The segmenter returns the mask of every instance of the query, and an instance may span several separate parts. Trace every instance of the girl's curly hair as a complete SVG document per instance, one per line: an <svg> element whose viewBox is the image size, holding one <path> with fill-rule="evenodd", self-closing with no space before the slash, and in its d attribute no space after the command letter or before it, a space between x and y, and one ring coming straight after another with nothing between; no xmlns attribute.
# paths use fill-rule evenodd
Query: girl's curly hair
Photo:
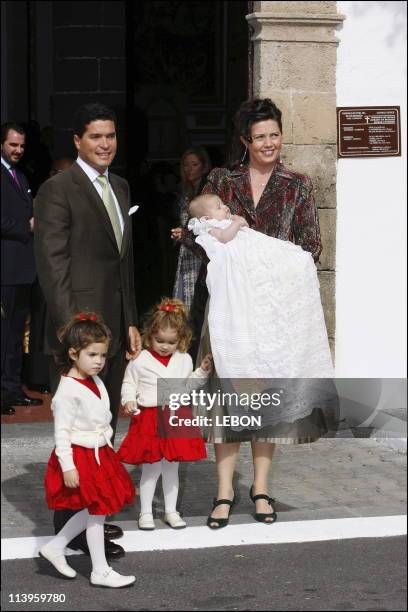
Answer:
<svg viewBox="0 0 408 612"><path fill-rule="evenodd" d="M106 326L101 317L95 313L91 312L81 312L72 317L69 322L58 331L57 335L61 345L59 349L54 354L55 361L61 373L66 374L74 364L69 355L69 350L73 349L78 353L91 344L103 342L109 346L112 338L110 329Z"/></svg>
<svg viewBox="0 0 408 612"><path fill-rule="evenodd" d="M169 298L163 298L160 303L155 305L148 314L144 324L142 337L144 348L150 348L152 336L161 328L165 328L169 327L176 330L178 334L179 342L177 349L181 352L186 352L190 345L192 338L192 331L188 322L188 308L183 302L177 299Z"/></svg>

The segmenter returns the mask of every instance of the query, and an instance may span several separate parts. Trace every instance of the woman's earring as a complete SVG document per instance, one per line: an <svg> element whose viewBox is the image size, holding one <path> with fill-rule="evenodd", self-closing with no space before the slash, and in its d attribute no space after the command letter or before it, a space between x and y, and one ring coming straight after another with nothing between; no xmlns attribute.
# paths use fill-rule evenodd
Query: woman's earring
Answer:
<svg viewBox="0 0 408 612"><path fill-rule="evenodd" d="M242 157L240 161L241 165L243 163L246 157L247 152L248 148L246 147L245 146L245 150Z"/></svg>

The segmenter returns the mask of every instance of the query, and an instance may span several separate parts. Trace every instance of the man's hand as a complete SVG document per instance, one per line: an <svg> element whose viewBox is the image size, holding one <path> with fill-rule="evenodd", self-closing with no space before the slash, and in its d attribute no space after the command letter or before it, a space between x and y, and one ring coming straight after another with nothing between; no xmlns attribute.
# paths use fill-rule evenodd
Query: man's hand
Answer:
<svg viewBox="0 0 408 612"><path fill-rule="evenodd" d="M73 469L65 472L63 472L63 477L65 486L69 488L77 488L79 485L79 474L77 469Z"/></svg>
<svg viewBox="0 0 408 612"><path fill-rule="evenodd" d="M130 326L128 332L128 343L129 349L126 353L126 360L135 360L140 353L142 349L142 341L141 337L137 328L133 326Z"/></svg>
<svg viewBox="0 0 408 612"><path fill-rule="evenodd" d="M34 230L34 217L31 217L29 220L30 231L33 232Z"/></svg>
<svg viewBox="0 0 408 612"><path fill-rule="evenodd" d="M181 227L179 227L171 229L171 239L177 242L178 241L182 238L182 233L183 231Z"/></svg>
<svg viewBox="0 0 408 612"><path fill-rule="evenodd" d="M200 365L201 368L206 371L210 371L212 369L213 365L213 358L211 354L207 354L203 359Z"/></svg>
<svg viewBox="0 0 408 612"><path fill-rule="evenodd" d="M140 409L138 409L136 401L129 401L131 402L126 402L124 408L124 412L126 416L135 416L141 412Z"/></svg>

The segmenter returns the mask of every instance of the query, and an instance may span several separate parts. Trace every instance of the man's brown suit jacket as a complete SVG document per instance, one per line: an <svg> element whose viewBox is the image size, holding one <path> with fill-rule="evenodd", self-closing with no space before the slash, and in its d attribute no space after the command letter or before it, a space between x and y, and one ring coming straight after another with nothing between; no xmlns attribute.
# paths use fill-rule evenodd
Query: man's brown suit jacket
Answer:
<svg viewBox="0 0 408 612"><path fill-rule="evenodd" d="M56 331L68 321L72 315L81 311L90 310L99 313L112 331L113 340L109 354L114 355L120 348L126 348L127 333L128 327L137 323L134 283L131 216L129 216L130 196L128 183L119 176L109 173L109 180L120 206L124 222L124 231L120 254L111 223L103 201L87 176L78 164L74 163L71 168L58 174L44 183L37 193L34 208L34 246L39 282L44 293L48 308L45 332L44 352L51 354L58 346Z"/></svg>

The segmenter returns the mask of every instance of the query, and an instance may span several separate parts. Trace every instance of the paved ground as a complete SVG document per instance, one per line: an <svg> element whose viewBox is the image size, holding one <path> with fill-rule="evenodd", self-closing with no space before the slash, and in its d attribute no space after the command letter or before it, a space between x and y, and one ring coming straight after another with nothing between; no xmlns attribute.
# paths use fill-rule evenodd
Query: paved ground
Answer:
<svg viewBox="0 0 408 612"><path fill-rule="evenodd" d="M137 585L119 592L107 589L91 589L89 585L89 559L83 555L69 556L69 562L80 574L74 582L61 579L48 564L39 558L2 561L2 609L7 610L324 610L406 610L406 542L404 537L357 539L237 546L146 552L128 552L125 558L113 563L116 570L137 575ZM406 455L368 438L354 439L351 430L343 430L336 439L322 439L310 445L278 446L275 456L270 481L270 492L277 500L276 508L281 522L313 520L319 525L319 519L399 515L406 513ZM52 535L52 514L45 505L42 480L53 443L53 422L3 424L2 465L2 538ZM204 525L215 492L215 469L213 447L208 445L208 460L181 466L179 506L190 526ZM249 444L243 443L234 486L240 498L230 523L245 530L252 520L253 506L248 497L248 489L252 481L252 467ZM113 518L126 530L135 530L139 504L137 500L135 507L126 509ZM65 602L29 603L21 599L23 594L63 594ZM158 528L164 529L162 496L160 489L154 500ZM121 442L129 421L120 419L116 445ZM140 476L139 469L129 468L137 486ZM189 536L187 529L178 534L182 538Z"/></svg>
<svg viewBox="0 0 408 612"><path fill-rule="evenodd" d="M405 474L406 456L380 444L376 440L345 437L334 439L322 439L312 444L277 447L272 467L270 492L277 500L277 508L282 520L360 516L379 516L406 513ZM51 534L52 514L45 506L42 481L49 455L53 445L53 426L51 422L4 425L2 451L2 537L10 537ZM192 524L203 524L215 492L215 470L213 448L208 444L208 460L181 465L179 506L185 517L194 519ZM246 522L254 509L248 497L248 489L252 481L252 466L249 444L243 444L234 485L241 499L234 513L234 521ZM114 518L126 522L126 529L136 528L134 521L138 511L138 500L135 507L128 507ZM158 517L164 512L160 488L155 498L155 510ZM116 444L119 444L127 428L128 420L120 419ZM129 470L137 486L140 476L140 469L130 466Z"/></svg>

